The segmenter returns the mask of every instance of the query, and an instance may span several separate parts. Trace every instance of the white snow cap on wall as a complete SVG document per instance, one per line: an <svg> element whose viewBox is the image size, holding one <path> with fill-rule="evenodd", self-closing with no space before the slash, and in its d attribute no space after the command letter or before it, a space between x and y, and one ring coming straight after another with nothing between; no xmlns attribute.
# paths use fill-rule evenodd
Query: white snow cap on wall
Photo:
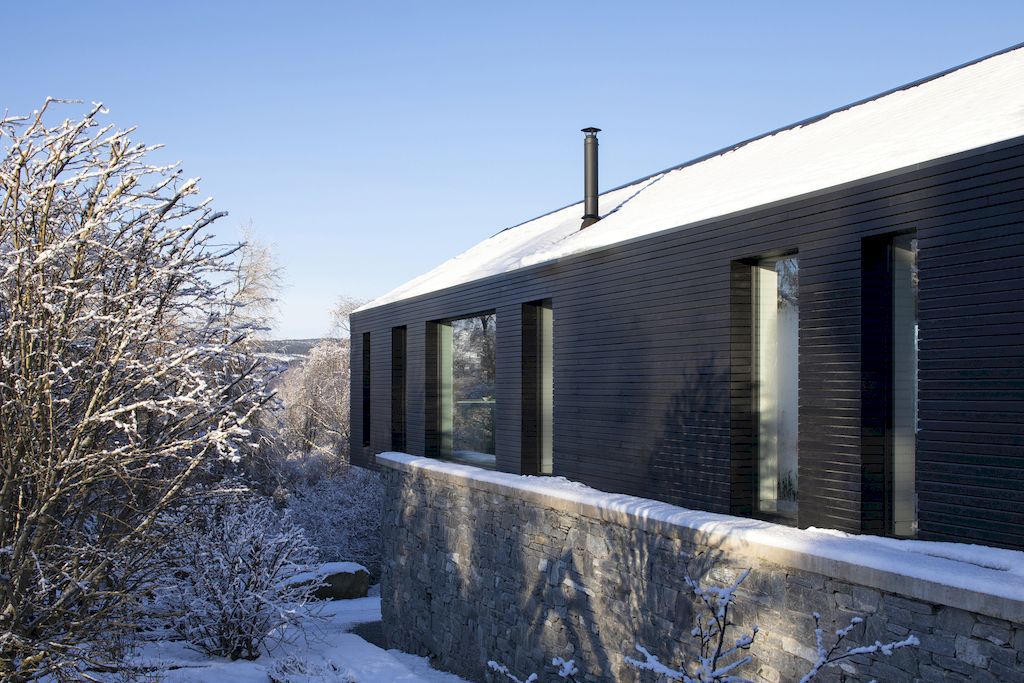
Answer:
<svg viewBox="0 0 1024 683"><path fill-rule="evenodd" d="M368 309L505 272L808 193L1024 135L1024 46L1020 46L925 81L835 112L814 121L775 132L694 163L685 165L601 195L602 221L580 231L583 201L501 232L359 309Z"/></svg>

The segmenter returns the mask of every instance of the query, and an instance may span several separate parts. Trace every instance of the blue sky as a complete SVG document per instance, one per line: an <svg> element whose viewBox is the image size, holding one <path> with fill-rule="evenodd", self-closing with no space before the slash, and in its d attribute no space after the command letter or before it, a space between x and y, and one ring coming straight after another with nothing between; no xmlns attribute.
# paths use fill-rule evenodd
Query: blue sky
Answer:
<svg viewBox="0 0 1024 683"><path fill-rule="evenodd" d="M327 332L329 307L340 294L372 299L503 228L581 199L582 126L601 127L601 188L610 188L715 149L1024 41L1024 2L810 2L514 2L330 2L18 3L3 10L6 65L0 107L16 114L33 110L47 95L106 103L113 123L139 126L138 139L166 144L165 157L182 160L185 174L203 176L202 188L229 217L218 223L218 232L234 240L250 222L257 238L272 245L285 274L278 337L314 337Z"/></svg>

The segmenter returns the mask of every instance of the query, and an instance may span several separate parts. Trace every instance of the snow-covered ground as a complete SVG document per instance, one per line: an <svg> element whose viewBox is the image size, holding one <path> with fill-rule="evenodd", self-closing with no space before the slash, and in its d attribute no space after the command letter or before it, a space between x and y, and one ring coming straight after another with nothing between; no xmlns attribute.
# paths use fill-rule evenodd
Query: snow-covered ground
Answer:
<svg viewBox="0 0 1024 683"><path fill-rule="evenodd" d="M325 602L320 619L308 621L305 635L294 632L287 642L272 648L256 661L230 660L205 656L189 648L181 641L156 640L146 644L137 655L137 663L157 673L159 679L168 683L267 683L272 680L288 683L377 683L385 681L403 683L467 683L459 677L432 669L426 659L393 650L386 651L349 632L356 626L381 620L380 594L360 599Z"/></svg>

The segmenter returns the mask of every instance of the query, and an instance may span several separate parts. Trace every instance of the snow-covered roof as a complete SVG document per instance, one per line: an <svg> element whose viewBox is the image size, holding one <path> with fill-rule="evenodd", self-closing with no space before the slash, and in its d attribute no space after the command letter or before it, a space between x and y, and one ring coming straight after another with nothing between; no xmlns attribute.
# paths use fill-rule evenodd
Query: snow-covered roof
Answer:
<svg viewBox="0 0 1024 683"><path fill-rule="evenodd" d="M505 272L819 190L1024 135L1024 44L997 54L714 153L600 195L601 221L581 231L582 201L503 231L362 307L368 309Z"/></svg>

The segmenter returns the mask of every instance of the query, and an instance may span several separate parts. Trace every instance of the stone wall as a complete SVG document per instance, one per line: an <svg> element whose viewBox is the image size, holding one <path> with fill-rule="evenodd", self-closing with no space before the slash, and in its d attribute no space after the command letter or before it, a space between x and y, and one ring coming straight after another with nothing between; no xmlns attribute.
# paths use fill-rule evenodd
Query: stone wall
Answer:
<svg viewBox="0 0 1024 683"><path fill-rule="evenodd" d="M821 674L816 680L1024 681L1024 609L1018 575L993 572L1008 588L998 593L892 572L866 561L863 565L806 548L755 539L769 524L677 509L681 519L696 518L697 525L664 519L664 504L621 496L607 496L619 506L603 506L567 487L561 492L538 480L387 453L380 458L388 499L383 528L386 561L382 579L382 609L389 647L438 658L441 667L475 680L495 680L485 662L496 659L522 678L537 670L541 681L555 680L551 657L575 658L586 681L635 681L655 679L640 675L623 660L639 642L670 665L694 659L690 633L696 608L683 579L684 571L713 584L729 584L745 567L753 570L738 592L735 620L741 633L759 626L746 676L760 682L798 681L814 657L814 611L821 615L827 634L847 624L853 615L865 618L846 641L851 645L902 639L913 632L921 646L895 651L892 656L858 657ZM922 556L923 573L950 561Z"/></svg>

